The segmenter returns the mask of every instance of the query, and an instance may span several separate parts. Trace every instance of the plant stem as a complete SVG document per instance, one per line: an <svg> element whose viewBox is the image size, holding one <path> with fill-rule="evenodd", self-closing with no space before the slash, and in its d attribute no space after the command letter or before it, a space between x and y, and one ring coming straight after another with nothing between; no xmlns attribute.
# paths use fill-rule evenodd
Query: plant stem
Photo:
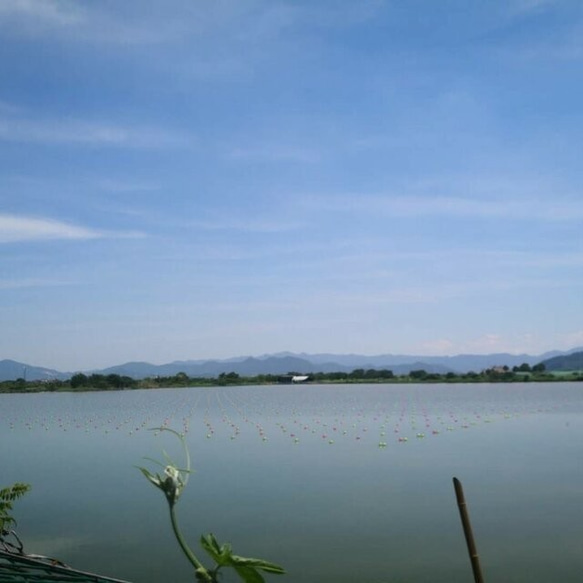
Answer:
<svg viewBox="0 0 583 583"><path fill-rule="evenodd" d="M174 508L174 504L170 503L169 505L171 522L174 534L182 550L188 559L195 568L198 573L202 576L204 580L211 582L212 580L211 576L201 562L196 557L186 543L178 527Z"/></svg>

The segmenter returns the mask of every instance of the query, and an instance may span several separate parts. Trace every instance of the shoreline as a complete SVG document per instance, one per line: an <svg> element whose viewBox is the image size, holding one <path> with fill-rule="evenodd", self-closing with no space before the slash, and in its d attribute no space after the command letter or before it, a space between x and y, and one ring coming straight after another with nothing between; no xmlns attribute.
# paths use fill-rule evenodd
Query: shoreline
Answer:
<svg viewBox="0 0 583 583"><path fill-rule="evenodd" d="M380 377L358 378L327 378L341 373L316 373L308 376L307 380L299 383L271 378L266 379L267 374L251 377L195 379L175 378L171 377L160 379L123 379L126 383L119 383L119 379L110 379L113 383L105 386L103 382L73 387L70 381L4 381L0 382L0 394L68 393L122 391L159 389L232 387L255 386L274 387L308 385L392 385L421 384L425 385L458 384L495 384L562 383L583 382L583 371L564 372L524 373L511 372L495 373L485 371L481 373L449 374L424 373L426 375L406 375L387 378Z"/></svg>

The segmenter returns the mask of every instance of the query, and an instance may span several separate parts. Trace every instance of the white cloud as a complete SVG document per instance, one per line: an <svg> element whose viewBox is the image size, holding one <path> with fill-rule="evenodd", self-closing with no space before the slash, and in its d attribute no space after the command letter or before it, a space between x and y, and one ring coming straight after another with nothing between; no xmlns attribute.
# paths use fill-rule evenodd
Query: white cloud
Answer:
<svg viewBox="0 0 583 583"><path fill-rule="evenodd" d="M0 243L54 239L91 239L98 238L102 236L100 232L85 228L72 225L58 221L48 219L24 217L9 215L0 215Z"/></svg>
<svg viewBox="0 0 583 583"><path fill-rule="evenodd" d="M7 243L49 240L82 240L119 237L140 237L139 233L118 233L102 231L74 225L60 221L50 219L18 216L6 214L0 214L0 243Z"/></svg>

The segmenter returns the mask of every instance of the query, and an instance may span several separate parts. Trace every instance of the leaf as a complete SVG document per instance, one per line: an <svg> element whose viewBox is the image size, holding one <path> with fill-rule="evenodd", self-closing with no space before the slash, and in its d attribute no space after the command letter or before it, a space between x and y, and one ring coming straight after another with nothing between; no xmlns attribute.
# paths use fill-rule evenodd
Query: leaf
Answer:
<svg viewBox="0 0 583 583"><path fill-rule="evenodd" d="M250 567L263 570L263 571L275 574L284 574L285 570L280 566L276 564L260 559L250 558L244 558L233 554L232 559L233 566Z"/></svg>
<svg viewBox="0 0 583 583"><path fill-rule="evenodd" d="M165 450L162 450L162 453L168 465L175 467L177 467L177 464L176 464Z"/></svg>
<svg viewBox="0 0 583 583"><path fill-rule="evenodd" d="M0 538L6 529L16 524L16 520L9 513L13 508L13 502L20 498L30 490L30 485L23 483L16 483L11 486L0 490Z"/></svg>
<svg viewBox="0 0 583 583"><path fill-rule="evenodd" d="M227 557L232 560L232 547L230 543L225 543L225 544L221 546L221 556L226 557Z"/></svg>
<svg viewBox="0 0 583 583"><path fill-rule="evenodd" d="M217 541L215 536L211 533L205 536L207 537L201 537L202 540L212 547L213 551L214 551L219 554L220 554L220 547L218 541Z"/></svg>
<svg viewBox="0 0 583 583"><path fill-rule="evenodd" d="M159 488L161 488L161 484L162 480L158 473L154 475L151 473L145 468L141 467L137 467L150 482L154 485Z"/></svg>
<svg viewBox="0 0 583 583"><path fill-rule="evenodd" d="M214 535L211 533L205 536L201 536L200 542L203 549L208 553L218 566L223 567L233 567L245 581L252 583L259 583L263 582L263 578L257 569L274 574L284 574L285 570L280 566L262 559L241 557L237 555L232 555L232 547L228 542L220 546Z"/></svg>
<svg viewBox="0 0 583 583"><path fill-rule="evenodd" d="M165 465L157 460L154 459L149 457L143 457L144 460L150 461L163 468L165 467Z"/></svg>
<svg viewBox="0 0 583 583"><path fill-rule="evenodd" d="M252 567L236 566L234 565L233 567L241 579L246 583L266 583L263 577L257 570Z"/></svg>
<svg viewBox="0 0 583 583"><path fill-rule="evenodd" d="M201 536L200 543L202 547L216 563L220 566L224 566L228 564L224 562L221 553L221 549L216 539L212 533L205 536Z"/></svg>

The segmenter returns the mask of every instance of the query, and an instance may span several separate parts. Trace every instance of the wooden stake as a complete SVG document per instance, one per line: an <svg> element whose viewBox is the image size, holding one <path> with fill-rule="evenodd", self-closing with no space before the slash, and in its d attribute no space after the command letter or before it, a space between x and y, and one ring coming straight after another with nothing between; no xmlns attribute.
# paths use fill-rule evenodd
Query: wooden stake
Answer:
<svg viewBox="0 0 583 583"><path fill-rule="evenodd" d="M474 540L467 507L461 482L454 476L453 480L455 492L461 520L470 558L475 583L484 583L483 577L481 571L478 555Z"/></svg>

